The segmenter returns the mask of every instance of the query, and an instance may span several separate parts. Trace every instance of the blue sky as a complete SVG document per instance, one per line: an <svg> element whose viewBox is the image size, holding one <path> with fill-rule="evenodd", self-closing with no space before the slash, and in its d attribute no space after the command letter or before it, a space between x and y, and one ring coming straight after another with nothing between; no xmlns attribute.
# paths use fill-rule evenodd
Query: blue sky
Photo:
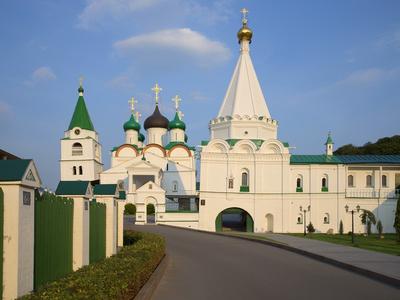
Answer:
<svg viewBox="0 0 400 300"><path fill-rule="evenodd" d="M238 56L236 33L240 26L240 8L249 8L249 25L254 31L251 53L256 71L273 118L280 122L278 137L296 147L291 153L306 154L322 154L327 132L332 131L336 147L350 142L359 145L386 136L399 134L400 90L400 1L337 1L228 1L139 0L37 1L14 0L0 2L0 148L26 158L34 158L45 186L55 187L59 179L60 140L69 123L77 98L78 78L84 75L85 99L94 125L100 136L105 167L109 167L111 147L122 144L124 139L122 125L129 117L128 99L132 96L137 98L143 121L153 109L151 88L157 81L163 89L161 96L162 112L171 119L173 115L173 104L170 99L177 93L183 98L181 107L188 128L189 144L198 145L201 140L208 139L208 121L217 114Z"/></svg>

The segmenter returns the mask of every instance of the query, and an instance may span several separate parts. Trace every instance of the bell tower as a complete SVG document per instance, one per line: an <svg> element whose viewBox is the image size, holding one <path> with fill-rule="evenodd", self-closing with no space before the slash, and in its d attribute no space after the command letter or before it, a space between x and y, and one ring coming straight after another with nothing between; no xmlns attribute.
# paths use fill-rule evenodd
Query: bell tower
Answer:
<svg viewBox="0 0 400 300"><path fill-rule="evenodd" d="M78 93L78 99L68 130L65 131L64 136L61 140L61 156L60 163L61 181L87 180L88 181L99 180L99 175L103 169L101 154L101 145L98 140L98 135L94 128L87 109L83 95L84 91L81 78Z"/></svg>

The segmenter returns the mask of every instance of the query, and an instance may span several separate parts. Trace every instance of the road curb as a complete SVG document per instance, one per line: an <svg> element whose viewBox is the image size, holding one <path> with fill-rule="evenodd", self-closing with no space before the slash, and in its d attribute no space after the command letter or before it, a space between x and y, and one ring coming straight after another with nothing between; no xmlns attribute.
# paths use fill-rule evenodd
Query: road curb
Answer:
<svg viewBox="0 0 400 300"><path fill-rule="evenodd" d="M166 253L162 259L149 279L145 284L140 290L139 293L135 296L134 300L149 300L151 299L154 292L158 286L164 274L168 264L169 260L169 257Z"/></svg>
<svg viewBox="0 0 400 300"><path fill-rule="evenodd" d="M330 258L324 256L290 246L286 244L267 240L262 240L249 238L241 236L237 236L214 232L195 229L180 227L173 226L162 224L157 225L162 226L170 227L183 230L194 231L213 235L217 235L226 237L239 239L267 245L275 247L299 254L319 261L339 267L378 281L392 286L400 289L400 280L386 275L369 270L353 265Z"/></svg>

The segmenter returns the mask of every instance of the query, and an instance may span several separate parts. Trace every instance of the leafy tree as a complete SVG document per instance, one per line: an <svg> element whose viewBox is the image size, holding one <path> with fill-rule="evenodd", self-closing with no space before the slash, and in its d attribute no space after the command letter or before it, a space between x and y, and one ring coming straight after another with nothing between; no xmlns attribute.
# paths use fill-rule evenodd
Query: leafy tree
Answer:
<svg viewBox="0 0 400 300"><path fill-rule="evenodd" d="M124 214L127 215L135 215L136 213L136 206L134 204L130 203L126 204L125 207Z"/></svg>
<svg viewBox="0 0 400 300"><path fill-rule="evenodd" d="M398 236L398 242L400 242L400 194L397 201L397 205L395 214L395 218L394 225L393 225Z"/></svg>
<svg viewBox="0 0 400 300"><path fill-rule="evenodd" d="M376 223L376 219L374 214L370 211L369 210L363 209L361 215L360 214L361 222L363 225L367 225L367 235L370 235L371 233L371 223L375 225Z"/></svg>
<svg viewBox="0 0 400 300"><path fill-rule="evenodd" d="M310 233L314 233L315 231L315 229L311 221L307 226L307 231Z"/></svg>
<svg viewBox="0 0 400 300"><path fill-rule="evenodd" d="M380 219L377 223L376 228L377 226L377 230L379 234L379 237L382 238L383 228L383 226Z"/></svg>
<svg viewBox="0 0 400 300"><path fill-rule="evenodd" d="M339 230L339 234L342 235L343 235L344 230L343 225L342 219L341 221L340 219Z"/></svg>
<svg viewBox="0 0 400 300"><path fill-rule="evenodd" d="M368 142L362 146L358 147L351 144L344 145L336 150L333 154L339 155L372 154L400 154L400 135L396 135L391 137L386 137L379 139L374 143Z"/></svg>

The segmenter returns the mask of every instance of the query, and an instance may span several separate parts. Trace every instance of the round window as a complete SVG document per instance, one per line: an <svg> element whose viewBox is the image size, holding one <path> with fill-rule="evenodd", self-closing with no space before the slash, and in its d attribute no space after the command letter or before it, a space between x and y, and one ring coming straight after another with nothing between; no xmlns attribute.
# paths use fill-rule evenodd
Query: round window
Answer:
<svg viewBox="0 0 400 300"><path fill-rule="evenodd" d="M80 133L80 130L79 129L75 129L74 133L77 135L81 134Z"/></svg>

